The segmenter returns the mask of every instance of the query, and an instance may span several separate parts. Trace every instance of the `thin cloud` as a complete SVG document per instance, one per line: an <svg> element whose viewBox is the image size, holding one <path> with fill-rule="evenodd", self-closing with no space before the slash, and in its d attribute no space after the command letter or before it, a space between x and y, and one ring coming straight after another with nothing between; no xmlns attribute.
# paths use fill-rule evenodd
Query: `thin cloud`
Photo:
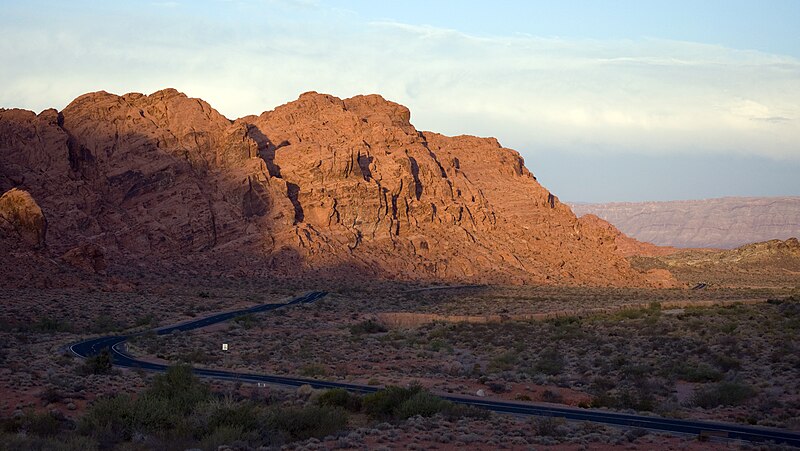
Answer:
<svg viewBox="0 0 800 451"><path fill-rule="evenodd" d="M0 96L0 106L18 106L39 110L52 106L61 107L82 92L98 90L151 92L169 85L206 100L230 118L259 113L296 98L301 92L315 90L343 97L374 92L410 107L416 127L451 134L491 135L525 153L527 149L552 149L599 155L626 153L657 155L687 153L756 155L779 159L800 159L800 124L791 118L800 117L800 61L790 57L703 44L652 39L603 41L525 36L473 36L462 31L389 22L359 23L354 15L339 15L339 21L328 21L328 12L315 1L286 2L308 16L280 19L252 14L236 15L236 23L175 22L169 15L133 25L81 24L55 30L9 26L3 33L8 38L0 43L0 81L5 87Z"/></svg>

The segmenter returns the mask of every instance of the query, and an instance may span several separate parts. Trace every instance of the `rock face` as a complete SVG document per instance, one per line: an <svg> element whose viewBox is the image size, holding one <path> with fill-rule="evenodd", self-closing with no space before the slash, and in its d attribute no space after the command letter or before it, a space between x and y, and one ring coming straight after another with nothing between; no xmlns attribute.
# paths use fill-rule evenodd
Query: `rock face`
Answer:
<svg viewBox="0 0 800 451"><path fill-rule="evenodd" d="M614 233L580 223L570 209L537 182L517 152L502 147L494 138L448 137L414 129L408 109L375 95L342 99L312 92L271 111L230 121L202 101L169 89L148 95L92 93L77 98L61 112L47 110L38 115L23 110L0 110L0 190L20 186L33 194L50 220L47 240L53 253L97 268L131 263L183 266L238 275L298 276L308 272L337 277L360 275L392 278L507 283L551 283L605 285L648 285L652 283L617 254Z"/></svg>
<svg viewBox="0 0 800 451"><path fill-rule="evenodd" d="M599 204L575 204L571 205L577 215L593 214L611 223L624 233L638 240L664 246L699 248L734 248L745 244L776 239L786 239L800 236L800 197L732 198L685 201Z"/></svg>
<svg viewBox="0 0 800 451"><path fill-rule="evenodd" d="M17 189L12 189L0 196L0 231L9 241L19 241L35 248L41 248L45 246L47 223L41 209L28 192Z"/></svg>
<svg viewBox="0 0 800 451"><path fill-rule="evenodd" d="M660 256L667 255L680 251L673 247L659 246L649 243L639 241L624 234L610 223L592 214L585 214L579 218L579 222L586 228L594 228L596 234L608 236L613 239L617 247L617 253L623 257L640 256Z"/></svg>

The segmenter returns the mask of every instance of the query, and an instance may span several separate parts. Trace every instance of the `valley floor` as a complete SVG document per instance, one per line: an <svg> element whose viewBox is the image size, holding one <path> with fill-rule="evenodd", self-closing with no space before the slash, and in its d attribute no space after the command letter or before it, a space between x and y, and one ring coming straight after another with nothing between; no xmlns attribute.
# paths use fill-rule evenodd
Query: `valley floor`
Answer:
<svg viewBox="0 0 800 451"><path fill-rule="evenodd" d="M406 386L415 382L432 391L643 412L672 417L706 419L800 430L800 292L795 288L659 290L532 287L484 287L416 291L404 284L377 284L372 287L336 290L319 302L249 316L205 329L162 336L147 333L129 341L129 352L141 358L207 367L382 385ZM78 419L97 399L121 393L138 394L151 383L153 375L131 371L114 371L109 374L87 374L83 362L64 352L65 345L93 335L130 334L216 312L287 299L303 291L302 287L280 286L264 281L228 281L210 284L144 286L126 293L83 290L7 290L0 293L0 400L0 416L7 418L30 411L55 412ZM587 446L653 448L655 442L681 450L701 445L693 439L586 424L490 415L486 418L414 418L398 422L379 423L355 414L343 432L299 442L292 446L371 448L401 444L440 449L504 445L512 449L561 444L576 449ZM212 390L234 397L272 398L302 406L318 395L231 383L213 383ZM569 311L577 313L597 308L614 308L608 312L540 320L517 320L525 315ZM457 315L487 318L487 323L446 322L440 319ZM398 313L421 315L413 324L396 324L389 320ZM727 303L722 306L705 307L710 301Z"/></svg>

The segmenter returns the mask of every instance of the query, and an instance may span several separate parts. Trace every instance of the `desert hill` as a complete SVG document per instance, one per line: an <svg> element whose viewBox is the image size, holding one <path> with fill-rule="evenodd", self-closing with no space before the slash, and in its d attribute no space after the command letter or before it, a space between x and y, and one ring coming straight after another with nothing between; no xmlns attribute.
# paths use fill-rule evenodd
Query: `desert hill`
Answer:
<svg viewBox="0 0 800 451"><path fill-rule="evenodd" d="M731 249L745 244L800 236L800 197L755 197L751 198L729 197L725 198L685 201L590 204L571 204L573 211L579 216L593 214L607 221L632 238L662 246L670 246L686 248L716 248Z"/></svg>
<svg viewBox="0 0 800 451"><path fill-rule="evenodd" d="M680 250L667 255L645 256L634 256L629 259L635 267L645 270L659 269L668 271L686 284L706 283L716 287L724 286L733 287L773 287L796 288L800 279L800 243L796 237L785 240L772 240L745 245L731 250L696 249Z"/></svg>
<svg viewBox="0 0 800 451"><path fill-rule="evenodd" d="M26 249L51 262L66 263L86 271L182 271L215 275L285 277L311 274L335 277L373 276L399 279L515 283L631 286L671 284L670 276L657 272L647 275L634 270L616 250L617 231L580 222L568 207L536 181L517 152L502 147L494 138L450 137L414 129L407 108L374 95L342 99L312 92L263 114L230 121L204 102L169 88L149 95L96 92L78 97L62 111L0 110L0 191L24 192L46 219L46 243L27 246L7 227L1 231L5 248Z"/></svg>

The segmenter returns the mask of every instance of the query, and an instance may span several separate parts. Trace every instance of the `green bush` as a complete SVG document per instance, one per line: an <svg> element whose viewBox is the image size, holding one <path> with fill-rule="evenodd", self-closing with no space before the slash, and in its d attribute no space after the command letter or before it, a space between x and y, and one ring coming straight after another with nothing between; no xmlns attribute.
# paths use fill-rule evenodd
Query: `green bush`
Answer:
<svg viewBox="0 0 800 451"><path fill-rule="evenodd" d="M81 373L86 375L91 374L107 374L111 373L113 367L111 354L108 348L104 348L101 352L94 356L88 357L80 368Z"/></svg>
<svg viewBox="0 0 800 451"><path fill-rule="evenodd" d="M655 406L655 400L652 394L645 390L641 389L635 390L625 388L612 392L605 392L598 395L592 400L591 407L606 407L616 409L631 409L639 411L652 411Z"/></svg>
<svg viewBox="0 0 800 451"><path fill-rule="evenodd" d="M389 386L384 389L368 395L363 398L362 403L365 412L372 417L387 419L393 417L402 403L406 401L422 390L422 387L418 385L413 385L408 388L404 388L396 386Z"/></svg>
<svg viewBox="0 0 800 451"><path fill-rule="evenodd" d="M309 364L302 366L299 370L299 374L304 377L309 377L313 378L322 377L326 377L328 374L328 369L322 365L316 364Z"/></svg>
<svg viewBox="0 0 800 451"><path fill-rule="evenodd" d="M257 406L251 403L238 403L227 400L223 401L217 400L211 400L197 406L193 412L192 416L195 421L195 429L200 431L203 435L224 427L240 427L244 431L252 431L257 430L262 426L261 422L264 412L257 408Z"/></svg>
<svg viewBox="0 0 800 451"><path fill-rule="evenodd" d="M39 437L51 437L57 435L64 428L61 420L47 413L39 413L29 412L20 417L12 418L4 418L0 420L0 431L6 433L22 433Z"/></svg>
<svg viewBox="0 0 800 451"><path fill-rule="evenodd" d="M312 437L321 438L333 434L346 426L348 419L347 413L341 408L325 406L310 405L302 408L292 407L276 408L271 411L267 420L267 425L276 438L286 441L304 440Z"/></svg>
<svg viewBox="0 0 800 451"><path fill-rule="evenodd" d="M491 414L489 410L469 405L450 403L449 402L447 408L441 413L450 421L464 418L468 418L484 420L488 419Z"/></svg>
<svg viewBox="0 0 800 451"><path fill-rule="evenodd" d="M512 370L514 366L517 361L518 357L517 353L514 351L508 351L494 358L488 363L487 370L492 373L495 373Z"/></svg>
<svg viewBox="0 0 800 451"><path fill-rule="evenodd" d="M736 382L721 382L712 386L702 388L695 392L692 401L693 405L706 409L713 408L719 406L735 406L740 405L755 395L755 390L750 386Z"/></svg>
<svg viewBox="0 0 800 451"><path fill-rule="evenodd" d="M359 411L362 405L362 401L360 397L352 394L342 388L336 388L334 389L328 390L319 396L317 403L321 406L340 407L353 412Z"/></svg>
<svg viewBox="0 0 800 451"><path fill-rule="evenodd" d="M429 417L444 411L449 407L450 403L426 391L419 391L410 398L401 403L396 410L395 416L400 419L406 419L415 416L420 415L424 417Z"/></svg>
<svg viewBox="0 0 800 451"><path fill-rule="evenodd" d="M87 435L93 435L105 443L114 443L130 439L133 429L134 408L132 399L126 395L118 395L116 396L97 399L78 423L78 432Z"/></svg>
<svg viewBox="0 0 800 451"><path fill-rule="evenodd" d="M417 415L430 416L440 413L452 416L471 416L474 412L455 407L452 403L429 393L420 386L415 384L407 388L392 386L364 397L362 403L364 412L375 419L405 419Z"/></svg>
<svg viewBox="0 0 800 451"><path fill-rule="evenodd" d="M564 358L554 349L547 349L540 354L539 358L533 368L535 372L548 375L556 375L561 373L565 365Z"/></svg>
<svg viewBox="0 0 800 451"><path fill-rule="evenodd" d="M216 450L223 445L234 445L236 450L241 448L235 445L247 443L253 441L257 438L257 434L240 426L220 426L204 437L200 443L200 449Z"/></svg>
<svg viewBox="0 0 800 451"><path fill-rule="evenodd" d="M156 376L151 387L144 393L158 399L164 399L168 400L171 406L177 409L184 414L188 414L194 406L201 402L210 399L210 392L207 385L201 382L197 377L192 374L192 368L187 365L178 365L169 368L166 373L162 374Z"/></svg>
<svg viewBox="0 0 800 451"><path fill-rule="evenodd" d="M561 437L567 434L564 427L565 421L563 418L551 417L533 417L531 421L533 428L537 435L541 436L556 437Z"/></svg>
<svg viewBox="0 0 800 451"><path fill-rule="evenodd" d="M126 323L122 322L118 319L107 315L101 315L95 318L89 329L93 333L102 333L117 332L127 328L128 326Z"/></svg>
<svg viewBox="0 0 800 451"><path fill-rule="evenodd" d="M71 434L65 436L53 437L41 437L24 435L16 434L0 434L0 450L7 451L89 451L93 451L98 449L98 444L89 438Z"/></svg>
<svg viewBox="0 0 800 451"><path fill-rule="evenodd" d="M691 382L716 382L722 380L723 374L719 371L704 363L698 364L683 364L677 368L676 375L682 379Z"/></svg>
<svg viewBox="0 0 800 451"><path fill-rule="evenodd" d="M245 329L250 329L256 324L256 320L253 314L248 314L241 316L234 319L234 322L240 325Z"/></svg>
<svg viewBox="0 0 800 451"><path fill-rule="evenodd" d="M43 332L47 333L58 332L74 332L75 328L71 323L61 320L50 318L41 318L31 326L31 330L37 332Z"/></svg>
<svg viewBox="0 0 800 451"><path fill-rule="evenodd" d="M189 429L188 418L194 407L210 398L209 389L191 373L191 368L186 366L176 366L170 368L165 374L156 376L152 385L134 400L125 394L97 400L91 407L79 423L79 430L86 434L92 434L102 443L116 443L130 439L134 432L159 433L175 430L185 430Z"/></svg>

